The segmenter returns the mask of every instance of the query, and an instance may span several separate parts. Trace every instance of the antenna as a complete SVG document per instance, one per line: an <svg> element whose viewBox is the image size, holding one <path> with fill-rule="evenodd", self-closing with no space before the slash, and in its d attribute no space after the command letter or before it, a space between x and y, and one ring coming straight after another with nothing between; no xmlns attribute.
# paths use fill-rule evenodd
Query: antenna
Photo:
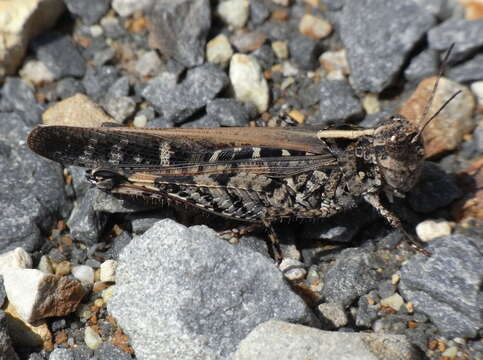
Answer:
<svg viewBox="0 0 483 360"><path fill-rule="evenodd" d="M432 90L431 95L425 106L421 121L423 124L418 132L411 142L416 142L419 138L426 127L457 95L461 93L461 90L453 94L428 120L425 120L428 115L436 93L440 80L447 66L449 57L456 43L452 43L448 49L445 55L443 60L436 80Z"/></svg>

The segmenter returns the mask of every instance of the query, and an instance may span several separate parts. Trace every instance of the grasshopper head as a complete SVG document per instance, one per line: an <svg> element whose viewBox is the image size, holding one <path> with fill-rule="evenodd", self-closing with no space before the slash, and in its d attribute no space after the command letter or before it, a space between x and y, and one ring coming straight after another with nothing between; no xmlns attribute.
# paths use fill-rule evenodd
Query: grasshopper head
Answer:
<svg viewBox="0 0 483 360"><path fill-rule="evenodd" d="M424 155L424 148L420 134L419 129L410 124L404 116L398 115L390 118L383 123L375 130L374 137L374 146L377 164L383 181L386 192L398 196L402 196L414 186L418 179L423 161Z"/></svg>

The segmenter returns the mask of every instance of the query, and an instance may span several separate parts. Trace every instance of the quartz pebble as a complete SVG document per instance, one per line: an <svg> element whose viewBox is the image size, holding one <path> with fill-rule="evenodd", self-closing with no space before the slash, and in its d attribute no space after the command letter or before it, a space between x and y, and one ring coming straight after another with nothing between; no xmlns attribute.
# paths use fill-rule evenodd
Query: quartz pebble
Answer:
<svg viewBox="0 0 483 360"><path fill-rule="evenodd" d="M217 12L221 19L227 24L235 28L240 28L244 26L248 18L249 12L249 0L227 0L225 1L220 1L220 2L217 8Z"/></svg>
<svg viewBox="0 0 483 360"><path fill-rule="evenodd" d="M348 319L346 314L342 305L337 303L323 303L318 306L317 309L320 313L324 320L330 322L330 325L335 328L339 328L348 324Z"/></svg>
<svg viewBox="0 0 483 360"><path fill-rule="evenodd" d="M32 260L30 256L23 248L19 247L15 249L4 253L0 255L0 276L5 270L12 269L23 269L32 267Z"/></svg>
<svg viewBox="0 0 483 360"><path fill-rule="evenodd" d="M231 57L233 54L233 50L231 45L228 39L225 34L221 34L210 40L207 44L206 51L206 56L208 61L216 64L225 65L229 62Z"/></svg>
<svg viewBox="0 0 483 360"><path fill-rule="evenodd" d="M302 18L299 24L299 31L305 36L318 40L322 39L328 36L332 31L332 25L325 20L315 16L309 14L305 14Z"/></svg>
<svg viewBox="0 0 483 360"><path fill-rule="evenodd" d="M471 90L476 97L478 104L478 105L483 107L483 81L475 81L477 82L473 82L470 86Z"/></svg>
<svg viewBox="0 0 483 360"><path fill-rule="evenodd" d="M304 279L307 273L306 269L303 267L303 263L297 260L289 258L284 258L280 264L279 268L287 279L292 281Z"/></svg>
<svg viewBox="0 0 483 360"><path fill-rule="evenodd" d="M452 226L450 222L444 221L427 220L419 223L416 227L416 232L419 238L423 241L429 241L439 237L445 236L451 234L452 230Z"/></svg>
<svg viewBox="0 0 483 360"><path fill-rule="evenodd" d="M287 42L285 41L276 41L272 42L272 49L276 55L278 59L287 59L289 55L288 46Z"/></svg>
<svg viewBox="0 0 483 360"><path fill-rule="evenodd" d="M94 283L94 271L92 267L85 265L77 265L79 266L74 266L72 269L72 275L82 283Z"/></svg>
<svg viewBox="0 0 483 360"><path fill-rule="evenodd" d="M85 328L84 336L84 340L86 344L90 349L94 350L100 347L102 343L102 339L99 335L92 327L89 326Z"/></svg>
<svg viewBox="0 0 483 360"><path fill-rule="evenodd" d="M117 261L113 260L107 260L101 264L100 271L100 280L104 282L114 282L115 280L115 276L117 265Z"/></svg>
<svg viewBox="0 0 483 360"><path fill-rule="evenodd" d="M403 298L398 294L396 293L392 295L381 300L381 305L390 307L396 311L400 311L399 310L404 303L404 302Z"/></svg>

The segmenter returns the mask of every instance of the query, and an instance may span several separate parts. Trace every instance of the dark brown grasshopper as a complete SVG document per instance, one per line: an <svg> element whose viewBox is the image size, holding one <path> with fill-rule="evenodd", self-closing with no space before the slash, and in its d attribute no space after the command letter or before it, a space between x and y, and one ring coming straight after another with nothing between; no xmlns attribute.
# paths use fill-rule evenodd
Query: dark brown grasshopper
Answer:
<svg viewBox="0 0 483 360"><path fill-rule="evenodd" d="M88 180L102 190L115 194L172 200L176 203L186 204L229 218L263 224L270 229L273 237L272 223L287 218L324 218L340 213L355 206L360 201L367 201L394 227L402 230L401 221L381 204L380 197L382 193L391 201L394 196L402 197L417 182L424 156L424 148L421 137L422 130L439 112L428 120L424 119L420 128L416 127L400 115L392 116L373 129L344 129L280 128L146 129L122 127L102 127L96 128L40 125L31 132L27 143L34 152L60 163L88 167Z"/></svg>

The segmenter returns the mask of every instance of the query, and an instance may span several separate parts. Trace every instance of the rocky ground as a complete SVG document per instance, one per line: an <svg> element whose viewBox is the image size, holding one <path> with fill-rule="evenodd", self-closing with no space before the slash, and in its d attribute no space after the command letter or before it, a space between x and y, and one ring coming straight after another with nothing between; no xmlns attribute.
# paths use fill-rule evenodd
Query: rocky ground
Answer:
<svg viewBox="0 0 483 360"><path fill-rule="evenodd" d="M211 0L40 0L25 2L7 0L0 2L0 286L0 359L307 359L482 359L483 206L483 3L479 0ZM369 127L397 112L415 121L421 115L443 55L453 42L454 48L434 102L433 113L454 92L462 91L428 127L424 134L427 159L420 181L407 197L396 202L393 210L426 242L431 257L416 252L367 205L329 219L307 223L278 223L285 258L279 266L268 256L263 233L245 237L233 244L218 237L215 232L238 225L186 209L166 208L120 200L96 190L85 179L85 169L58 165L31 152L26 145L27 134L35 125L61 123L91 126L108 121L135 127L204 127L264 125L283 108L296 123L315 125L357 124Z"/></svg>

